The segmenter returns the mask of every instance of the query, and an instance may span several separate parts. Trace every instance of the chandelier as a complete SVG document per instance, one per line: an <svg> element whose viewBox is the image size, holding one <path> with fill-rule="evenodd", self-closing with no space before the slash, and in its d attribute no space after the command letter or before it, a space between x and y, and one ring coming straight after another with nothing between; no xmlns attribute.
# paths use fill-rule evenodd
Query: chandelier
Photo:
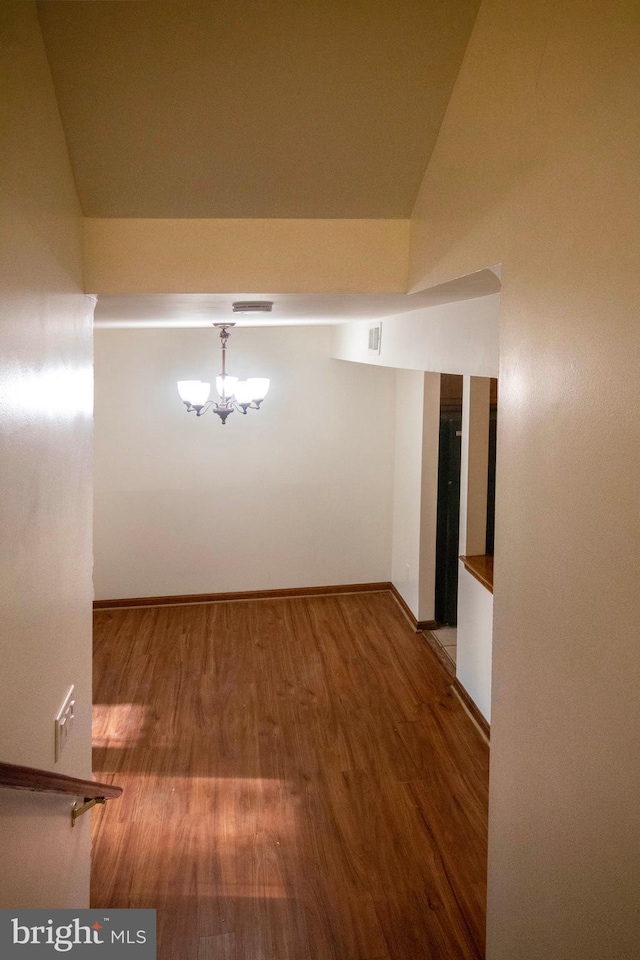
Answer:
<svg viewBox="0 0 640 960"><path fill-rule="evenodd" d="M246 415L248 409L259 409L268 391L270 383L269 378L249 378L243 381L226 373L226 356L227 342L230 336L229 328L236 325L232 322L214 324L220 331L222 358L221 374L216 377L216 389L219 396L219 400L209 400L211 383L197 380L185 380L177 382L178 392L189 413L195 411L198 418L210 408L220 417L223 425L231 413L236 410Z"/></svg>

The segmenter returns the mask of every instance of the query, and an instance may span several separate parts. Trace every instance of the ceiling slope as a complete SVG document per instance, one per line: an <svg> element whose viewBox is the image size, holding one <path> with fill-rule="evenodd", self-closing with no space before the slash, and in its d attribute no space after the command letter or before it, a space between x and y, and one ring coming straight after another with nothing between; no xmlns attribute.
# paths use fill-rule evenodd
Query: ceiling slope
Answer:
<svg viewBox="0 0 640 960"><path fill-rule="evenodd" d="M164 2L55 0L37 6L82 206L87 217L198 218L408 218L450 97L480 0L238 0Z"/></svg>

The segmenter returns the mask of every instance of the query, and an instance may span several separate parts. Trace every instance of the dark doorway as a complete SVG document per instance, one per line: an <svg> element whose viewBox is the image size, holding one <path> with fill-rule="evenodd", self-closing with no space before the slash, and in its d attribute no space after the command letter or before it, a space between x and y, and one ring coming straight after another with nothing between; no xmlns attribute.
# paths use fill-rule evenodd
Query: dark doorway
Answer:
<svg viewBox="0 0 640 960"><path fill-rule="evenodd" d="M461 449L462 413L462 376L443 374L441 378L441 397L439 443L438 489L436 552L435 618L439 624L455 626L457 622L457 603Z"/></svg>
<svg viewBox="0 0 640 960"><path fill-rule="evenodd" d="M487 495L487 522L486 545L486 554L493 555L494 551L495 507L496 449L497 421L497 408L496 401L492 398L490 411L489 432L488 482ZM492 393L496 389L497 381L493 380L492 385Z"/></svg>

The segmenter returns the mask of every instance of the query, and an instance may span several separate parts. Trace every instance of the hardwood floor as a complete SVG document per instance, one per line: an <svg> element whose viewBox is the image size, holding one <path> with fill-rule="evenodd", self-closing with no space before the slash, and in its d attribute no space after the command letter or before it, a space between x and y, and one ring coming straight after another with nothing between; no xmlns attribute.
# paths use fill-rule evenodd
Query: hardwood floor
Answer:
<svg viewBox="0 0 640 960"><path fill-rule="evenodd" d="M413 632L389 593L379 593L96 612L95 616L94 771L97 779L124 785L124 797L94 812L93 906L101 907L157 907L160 960L477 960L484 955L488 749L450 689L451 680L423 639Z"/></svg>

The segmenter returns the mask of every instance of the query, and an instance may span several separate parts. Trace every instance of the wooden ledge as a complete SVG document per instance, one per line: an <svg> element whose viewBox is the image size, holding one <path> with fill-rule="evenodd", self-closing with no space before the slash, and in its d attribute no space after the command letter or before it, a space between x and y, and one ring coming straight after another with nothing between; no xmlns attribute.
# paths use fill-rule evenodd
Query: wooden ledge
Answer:
<svg viewBox="0 0 640 960"><path fill-rule="evenodd" d="M493 575L494 559L493 555L487 555L461 556L459 558L467 571L476 579L488 590L493 594Z"/></svg>

